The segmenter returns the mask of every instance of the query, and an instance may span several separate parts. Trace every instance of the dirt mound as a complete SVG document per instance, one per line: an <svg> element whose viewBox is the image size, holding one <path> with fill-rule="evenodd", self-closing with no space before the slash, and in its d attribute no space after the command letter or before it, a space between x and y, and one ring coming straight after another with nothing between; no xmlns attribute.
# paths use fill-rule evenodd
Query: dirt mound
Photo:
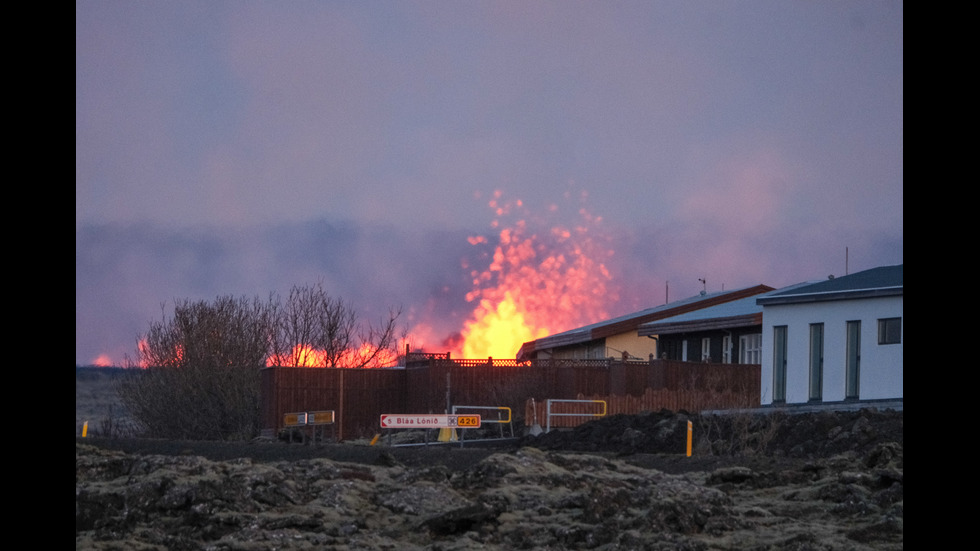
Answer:
<svg viewBox="0 0 980 551"><path fill-rule="evenodd" d="M777 411L766 411L704 415L694 415L666 410L638 415L616 415L587 423L570 430L554 430L546 434L526 437L522 443L543 449L626 454L686 454L688 422L692 422L692 450L698 456L762 455L793 458L828 457L848 451L862 454L882 443L893 442L903 445L903 411L867 409L848 412L828 411L790 414Z"/></svg>
<svg viewBox="0 0 980 551"><path fill-rule="evenodd" d="M902 550L904 502L902 412L863 412L791 416L786 419L730 416L691 418L687 414L664 412L638 416L615 416L577 428L523 440L518 447L496 450L449 447L385 448L346 445L312 446L279 444L130 441L130 452L76 443L76 549L242 550L259 549L673 549L807 549ZM687 420L701 433L696 456L685 456Z"/></svg>

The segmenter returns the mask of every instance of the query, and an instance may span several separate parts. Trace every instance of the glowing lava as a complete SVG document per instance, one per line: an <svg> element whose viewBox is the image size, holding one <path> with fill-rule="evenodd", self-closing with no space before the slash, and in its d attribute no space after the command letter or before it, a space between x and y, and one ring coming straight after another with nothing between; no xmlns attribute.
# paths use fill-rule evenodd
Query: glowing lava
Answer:
<svg viewBox="0 0 980 551"><path fill-rule="evenodd" d="M394 366L397 362L397 355L389 350L379 350L375 353L375 348L369 344L363 344L359 348L345 350L335 356L322 349L317 349L309 345L301 344L295 346L289 355L279 356L270 356L266 362L266 366L312 367L316 368L335 367L345 368L350 367L358 367L373 368Z"/></svg>
<svg viewBox="0 0 980 551"><path fill-rule="evenodd" d="M539 217L530 221L525 217L529 214L520 200L508 203L501 202L502 193L498 190L489 204L497 216L491 227L500 229L493 253L485 252L488 269L471 271L473 290L466 295L466 300L477 304L462 330L462 347L451 352L466 358L514 358L522 343L607 318L607 306L619 297L610 284L611 276L605 264L613 253L610 243L600 232L601 219L590 215L583 207L578 210L580 221L573 227L549 223L543 218L560 215L560 209L553 204ZM473 246L487 247L490 240L482 236L468 239ZM514 214L521 218L509 223L504 219Z"/></svg>

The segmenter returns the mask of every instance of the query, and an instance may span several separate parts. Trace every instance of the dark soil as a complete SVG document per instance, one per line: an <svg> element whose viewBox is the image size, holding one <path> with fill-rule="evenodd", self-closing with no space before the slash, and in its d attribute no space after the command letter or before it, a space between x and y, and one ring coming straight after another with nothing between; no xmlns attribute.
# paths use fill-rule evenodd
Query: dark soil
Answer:
<svg viewBox="0 0 980 551"><path fill-rule="evenodd" d="M76 549L207 550L323 549L432 550L588 549L715 550L901 550L904 545L903 411L864 410L849 412L735 414L702 416L664 411L634 416L616 415L578 427L479 447L474 443L400 447L354 443L312 445L269 441L215 442L77 438L76 444ZM693 430L691 457L686 454L689 421Z"/></svg>
<svg viewBox="0 0 980 551"><path fill-rule="evenodd" d="M385 445L384 438L376 445L336 443L292 443L258 440L249 442L183 441L128 438L119 439L79 438L78 442L133 454L195 455L218 461L245 458L258 462L287 461L326 457L336 461L381 465L394 462L413 467L440 465L459 470L467 468L494 453L509 452L525 447L551 451L582 452L621 458L631 463L673 474L713 469L725 465L775 465L780 463L797 464L801 461L829 457L846 452L864 455L880 444L890 442L903 446L903 411L864 409L858 411L844 412L742 414L701 416L667 410L639 415L615 415L570 429L497 442L463 443L436 443L402 447ZM692 455L688 458L686 450L688 420L692 422Z"/></svg>

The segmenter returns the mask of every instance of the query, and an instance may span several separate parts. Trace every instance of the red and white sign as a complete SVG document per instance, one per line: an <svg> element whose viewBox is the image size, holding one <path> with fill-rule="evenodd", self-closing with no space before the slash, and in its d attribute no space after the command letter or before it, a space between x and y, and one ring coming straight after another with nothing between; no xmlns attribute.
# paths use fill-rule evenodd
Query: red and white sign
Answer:
<svg viewBox="0 0 980 551"><path fill-rule="evenodd" d="M479 428L481 424L481 415L453 415L435 414L425 415L403 414L385 414L380 417L380 428Z"/></svg>

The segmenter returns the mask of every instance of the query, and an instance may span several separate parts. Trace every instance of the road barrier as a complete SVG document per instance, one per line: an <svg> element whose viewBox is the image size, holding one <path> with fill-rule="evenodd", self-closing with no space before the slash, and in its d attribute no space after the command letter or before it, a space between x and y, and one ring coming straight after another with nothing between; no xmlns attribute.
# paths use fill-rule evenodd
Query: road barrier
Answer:
<svg viewBox="0 0 980 551"><path fill-rule="evenodd" d="M551 431L551 417L602 417L606 415L607 409L607 404L605 400L581 400L559 399L548 399L546 402L546 433ZM552 404L558 404L560 403L590 403L601 404L602 408L601 412L583 413L562 413L552 412Z"/></svg>
<svg viewBox="0 0 980 551"><path fill-rule="evenodd" d="M451 410L455 415L458 410L487 410L491 411L496 410L497 414L497 419L488 418L486 415L481 415L482 423L489 424L499 424L500 434L500 438L504 438L504 425L509 425L510 437L513 438L514 434L512 420L512 411L510 407L500 406L484 406L454 405ZM503 413L507 413L505 417L502 416Z"/></svg>

